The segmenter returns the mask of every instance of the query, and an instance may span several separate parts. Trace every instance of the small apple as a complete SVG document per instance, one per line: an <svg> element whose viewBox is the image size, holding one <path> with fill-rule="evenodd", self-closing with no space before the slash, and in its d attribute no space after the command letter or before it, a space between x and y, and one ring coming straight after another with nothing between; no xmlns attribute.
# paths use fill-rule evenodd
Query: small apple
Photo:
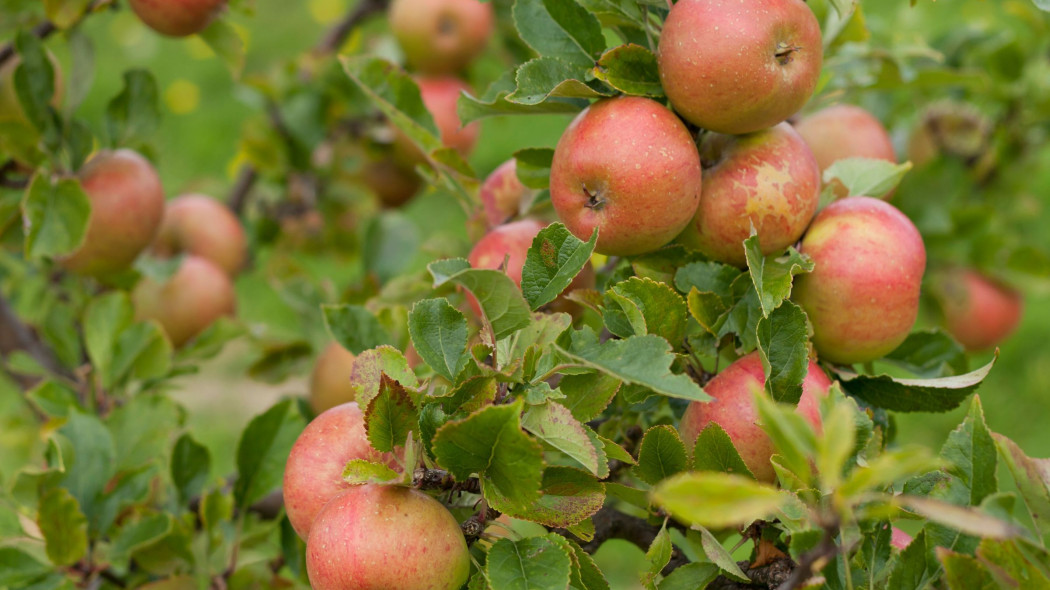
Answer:
<svg viewBox="0 0 1050 590"><path fill-rule="evenodd" d="M136 312L136 320L153 319L160 323L175 347L181 346L203 331L222 316L232 315L235 311L236 297L231 279L223 270L207 259L191 255L184 258L175 274L163 284L146 277L142 278L131 293Z"/></svg>
<svg viewBox="0 0 1050 590"><path fill-rule="evenodd" d="M410 167L402 166L390 156L382 156L376 159L371 159L364 164L361 173L361 179L379 199L383 206L389 208L396 208L411 200L423 186L423 179Z"/></svg>
<svg viewBox="0 0 1050 590"><path fill-rule="evenodd" d="M646 98L624 96L596 102L577 116L560 138L554 154L550 178L551 201L559 218L577 238L588 241L597 226L599 232L596 251L602 254L628 256L650 252L670 242L687 226L697 210L701 191L701 163L694 139L683 123L660 103Z"/></svg>
<svg viewBox="0 0 1050 590"><path fill-rule="evenodd" d="M393 0L389 9L390 27L404 52L409 65L426 74L449 74L459 72L483 52L494 29L495 18L492 4L474 0Z"/></svg>
<svg viewBox="0 0 1050 590"><path fill-rule="evenodd" d="M420 491L404 487L369 484L354 487L329 501L317 516L307 540L306 561L308 576L313 590L458 590L467 583L471 565L470 554L458 522L442 504Z"/></svg>
<svg viewBox="0 0 1050 590"><path fill-rule="evenodd" d="M506 222L518 214L522 202L528 199L533 191L522 183L517 175L516 159L512 158L499 166L488 176L481 186L480 191L480 198L486 218L490 227L495 227Z"/></svg>
<svg viewBox="0 0 1050 590"><path fill-rule="evenodd" d="M161 226L151 252L160 257L170 257L180 253L190 254L208 259L224 270L231 276L235 276L243 266L247 257L247 238L238 217L224 205L212 198L198 194L188 194L173 199L167 203Z"/></svg>
<svg viewBox="0 0 1050 590"><path fill-rule="evenodd" d="M351 386L350 377L356 356L336 342L330 342L319 356L312 371L309 384L309 398L311 406L315 412L320 413L345 403L355 401L354 391Z"/></svg>
<svg viewBox="0 0 1050 590"><path fill-rule="evenodd" d="M290 452L285 466L282 491L286 510L291 524L300 537L306 540L317 515L330 500L352 488L343 478L344 469L349 460L360 459L386 464L392 468L398 466L393 454L376 452L367 439L363 413L356 403L350 402L326 410L313 419L298 437Z"/></svg>
<svg viewBox="0 0 1050 590"><path fill-rule="evenodd" d="M150 162L134 151L122 149L97 153L79 171L80 182L91 203L91 212L83 242L75 252L59 261L63 267L78 274L100 277L127 269L138 256L153 240L161 224L165 201L160 179Z"/></svg>
<svg viewBox="0 0 1050 590"><path fill-rule="evenodd" d="M740 134L754 132L784 121L804 106L815 90L821 71L823 53L820 26L811 9L801 0L679 0L672 7L663 27L658 47L659 74L666 94L675 110L685 119L700 127L721 133Z"/></svg>
<svg viewBox="0 0 1050 590"><path fill-rule="evenodd" d="M902 551L906 549L911 543L913 539L909 534L896 527L892 527L890 544L895 548Z"/></svg>
<svg viewBox="0 0 1050 590"><path fill-rule="evenodd" d="M989 349L1003 342L1017 328L1022 316L1024 304L1023 294L974 270L966 269L953 269L937 275L932 282L932 292L940 305L947 331L966 348L973 351Z"/></svg>
<svg viewBox="0 0 1050 590"><path fill-rule="evenodd" d="M909 219L892 205L870 197L849 197L834 202L818 214L802 241L800 251L810 256L815 263L814 272L797 276L792 297L807 313L814 330L813 343L821 359L840 364L852 364L870 361L884 356L903 342L914 325L918 313L920 289L926 262L926 253L921 235Z"/></svg>
<svg viewBox="0 0 1050 590"><path fill-rule="evenodd" d="M776 474L770 460L774 452L773 443L758 424L758 416L752 393L753 388L763 389L765 382L764 370L759 352L754 352L730 364L704 386L704 391L716 399L708 403L694 402L690 403L680 422L679 430L686 445L691 451L700 433L712 422L718 424L729 436L744 462L759 481L770 483L776 480ZM819 431L822 425L819 410L819 400L827 394L831 382L817 364L810 360L808 372L802 383L803 392L796 410Z"/></svg>
<svg viewBox="0 0 1050 590"><path fill-rule="evenodd" d="M219 12L226 5L226 0L129 0L130 7L143 22L151 28L164 35L175 37L184 37L198 33L205 29Z"/></svg>
<svg viewBox="0 0 1050 590"><path fill-rule="evenodd" d="M679 237L679 241L714 260L742 267L747 264L742 242L750 237L752 228L757 232L763 254L768 255L782 250L798 241L816 212L820 193L820 171L810 149L799 135L785 122L771 128L743 136L709 134L703 138L700 148L704 177L700 205L692 222Z"/></svg>
<svg viewBox="0 0 1050 590"><path fill-rule="evenodd" d="M958 158L982 172L991 165L995 158L994 150L990 150L992 122L972 104L953 101L940 101L929 106L922 115L910 139L908 146L908 157L917 166L922 166L942 154Z"/></svg>
<svg viewBox="0 0 1050 590"><path fill-rule="evenodd" d="M881 122L865 109L853 105L843 104L828 107L805 117L795 124L795 128L810 147L816 159L822 173L838 160L850 158L862 158L879 159L896 163L896 155L890 136ZM846 187L836 181L834 190L837 198L849 196Z"/></svg>

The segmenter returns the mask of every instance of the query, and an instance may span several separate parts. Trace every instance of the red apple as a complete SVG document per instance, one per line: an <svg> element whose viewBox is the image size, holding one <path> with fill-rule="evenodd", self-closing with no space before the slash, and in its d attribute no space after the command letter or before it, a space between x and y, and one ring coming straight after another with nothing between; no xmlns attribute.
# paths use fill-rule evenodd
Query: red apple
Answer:
<svg viewBox="0 0 1050 590"><path fill-rule="evenodd" d="M681 420L679 430L690 452L700 433L712 422L718 424L729 436L750 471L761 481L770 483L776 480L776 474L770 460L774 452L773 443L758 424L758 416L752 392L752 387L763 388L765 384L764 370L759 354L754 352L729 365L704 386L704 391L716 399L707 403L691 402ZM819 400L826 395L831 382L822 370L810 360L808 372L802 384L803 392L797 407L797 412L804 417L819 431L822 425L819 410Z"/></svg>
<svg viewBox="0 0 1050 590"><path fill-rule="evenodd" d="M376 452L367 439L363 413L356 403L350 402L330 408L319 415L307 425L294 444L286 462L283 483L283 496L286 510L291 524L301 538L307 539L314 521L318 514L330 500L352 488L343 478L344 469L349 460L360 459L386 464L392 468L398 465L393 454Z"/></svg>
<svg viewBox="0 0 1050 590"><path fill-rule="evenodd" d="M879 120L863 108L852 105L843 104L825 108L804 118L795 124L796 129L810 147L822 172L839 160L850 158L869 158L896 162L896 155L889 134ZM838 198L849 196L846 187L836 182L835 193Z"/></svg>
<svg viewBox="0 0 1050 590"><path fill-rule="evenodd" d="M309 398L311 406L315 412L320 413L340 405L354 401L355 397L354 391L351 386L350 377L356 356L336 342L331 342L318 357L311 374L309 388Z"/></svg>
<svg viewBox="0 0 1050 590"><path fill-rule="evenodd" d="M390 26L404 52L409 65L426 74L448 74L460 71L483 52L493 31L495 18L492 4L474 0L394 0L389 9Z"/></svg>
<svg viewBox="0 0 1050 590"><path fill-rule="evenodd" d="M810 256L815 263L814 272L797 277L792 297L807 313L814 330L813 343L822 359L840 364L852 364L870 361L884 356L904 341L914 324L918 312L920 288L925 268L926 254L921 235L909 219L892 205L870 197L849 197L834 202L817 215L802 242L801 252Z"/></svg>
<svg viewBox="0 0 1050 590"><path fill-rule="evenodd" d="M147 277L142 278L132 291L132 299L135 305L137 320L153 319L160 323L174 346L179 347L203 331L222 316L232 315L235 311L236 297L231 279L222 269L206 259L192 255L186 257L175 274L167 282L159 283Z"/></svg>
<svg viewBox="0 0 1050 590"><path fill-rule="evenodd" d="M225 5L225 0L129 0L130 7L143 22L151 28L160 33L168 36L181 37L192 35L200 32L208 26L212 20Z"/></svg>
<svg viewBox="0 0 1050 590"><path fill-rule="evenodd" d="M470 570L470 555L459 524L442 504L418 490L394 486L364 485L354 487L330 501L317 516L307 541L306 562L309 579L313 590L458 590L466 584Z"/></svg>
<svg viewBox="0 0 1050 590"><path fill-rule="evenodd" d="M664 24L658 48L659 73L666 94L676 111L685 119L703 128L722 133L741 134L760 130L784 121L804 106L815 90L820 74L823 56L820 26L811 9L801 0L679 0L673 6Z"/></svg>
<svg viewBox="0 0 1050 590"><path fill-rule="evenodd" d="M247 238L238 218L229 208L212 198L198 194L188 194L173 199L167 203L162 223L152 250L155 255L167 258L182 252L208 259L232 276L236 275L243 266L247 257Z"/></svg>
<svg viewBox="0 0 1050 590"><path fill-rule="evenodd" d="M532 190L525 186L519 179L516 172L516 159L512 158L499 166L487 177L480 189L480 197L485 215L490 227L495 227L514 217L518 214L522 202L531 194Z"/></svg>
<svg viewBox="0 0 1050 590"><path fill-rule="evenodd" d="M812 153L801 137L786 123L745 136L708 134L700 145L701 159L704 166L704 178L700 204L693 221L679 237L679 241L715 260L742 267L747 264L742 242L751 235L752 227L757 232L763 254L771 254L782 250L798 241L815 214L819 202L820 172Z"/></svg>
<svg viewBox="0 0 1050 590"><path fill-rule="evenodd" d="M701 191L701 168L699 155L692 136L683 123L660 103L646 98L624 96L595 102L571 123L556 145L551 171L551 201L560 219L575 236L583 240L588 240L597 226L599 233L596 251L603 254L628 256L650 252L668 243L682 231L696 213Z"/></svg>
<svg viewBox="0 0 1050 590"><path fill-rule="evenodd" d="M947 331L966 348L974 351L992 348L1005 340L1017 327L1021 319L1024 305L1023 296L1019 291L970 269L954 269L938 275L933 282L933 293L940 305Z"/></svg>
<svg viewBox="0 0 1050 590"><path fill-rule="evenodd" d="M67 270L83 275L102 276L125 270L153 240L161 223L164 207L164 196L159 177L150 162L133 150L122 150L99 152L87 162L79 172L81 184L91 203L92 208L84 240L74 253L60 261Z"/></svg>
<svg viewBox="0 0 1050 590"><path fill-rule="evenodd" d="M913 539L909 534L896 527L892 527L890 544L895 548L902 551L910 545Z"/></svg>

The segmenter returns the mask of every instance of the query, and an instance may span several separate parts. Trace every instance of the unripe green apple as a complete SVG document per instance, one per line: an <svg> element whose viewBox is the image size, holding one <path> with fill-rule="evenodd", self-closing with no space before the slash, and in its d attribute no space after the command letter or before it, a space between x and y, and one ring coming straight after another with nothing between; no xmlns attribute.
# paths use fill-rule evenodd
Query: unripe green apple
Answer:
<svg viewBox="0 0 1050 590"><path fill-rule="evenodd" d="M226 0L129 0L130 7L143 22L151 28L164 35L176 37L184 37L198 33L205 29L219 12L226 5Z"/></svg>
<svg viewBox="0 0 1050 590"><path fill-rule="evenodd" d="M136 320L154 319L160 324L175 347L181 346L199 334L221 317L234 314L237 299L230 277L220 268L206 259L192 255L184 258L177 272L163 284L146 277L142 278L131 293L136 311Z"/></svg>
<svg viewBox="0 0 1050 590"><path fill-rule="evenodd" d="M318 357L311 375L309 385L309 398L311 406L316 413L321 413L332 408L355 400L355 394L351 384L350 378L356 356L336 342L330 342Z"/></svg>
<svg viewBox="0 0 1050 590"><path fill-rule="evenodd" d="M689 224L699 204L702 174L699 155L693 137L683 123L660 103L646 98L624 96L596 102L575 118L559 140L554 154L550 178L551 200L558 217L577 238L588 241L597 226L599 232L596 251L602 254L628 256L650 252L670 242Z"/></svg>
<svg viewBox="0 0 1050 590"><path fill-rule="evenodd" d="M776 480L776 474L770 460L774 452L773 443L758 424L758 416L752 392L755 387L761 391L765 384L764 369L758 351L739 359L724 369L705 385L704 390L715 399L708 403L691 402L680 421L679 432L691 451L700 433L712 422L718 424L729 436L744 462L759 481L770 483ZM817 364L810 361L808 371L802 383L803 392L795 411L805 418L819 431L822 426L819 410L819 400L827 394L831 382Z"/></svg>
<svg viewBox="0 0 1050 590"><path fill-rule="evenodd" d="M103 276L125 270L154 239L161 223L165 201L160 179L150 162L134 151L123 149L96 153L82 168L78 174L83 188L91 203L91 212L83 242L75 252L60 261L65 268L75 273L92 276Z"/></svg>
<svg viewBox="0 0 1050 590"><path fill-rule="evenodd" d="M409 65L425 74L450 74L460 71L483 52L494 29L494 11L491 3L485 3L478 0L394 0L389 9L390 26L404 52Z"/></svg>
<svg viewBox="0 0 1050 590"><path fill-rule="evenodd" d="M459 590L467 581L470 570L470 555L459 524L442 504L418 490L404 487L369 484L354 487L328 502L317 516L307 541L306 562L309 579L313 590Z"/></svg>
<svg viewBox="0 0 1050 590"><path fill-rule="evenodd" d="M327 409L312 420L298 437L289 454L285 467L282 490L285 507L291 524L299 536L306 541L316 517L329 501L352 488L343 478L343 472L349 460L360 459L385 464L393 468L398 464L393 454L377 452L370 444L367 437L363 413L356 403L350 402Z"/></svg>
<svg viewBox="0 0 1050 590"><path fill-rule="evenodd" d="M870 197L850 197L834 202L817 215L802 242L800 250L815 261L814 272L797 276L792 297L807 313L814 330L813 343L821 359L840 364L862 363L879 358L892 351L906 339L917 317L921 284L925 268L926 255L922 237L909 219L892 205Z"/></svg>
<svg viewBox="0 0 1050 590"><path fill-rule="evenodd" d="M815 90L820 74L823 56L820 26L810 8L801 0L679 0L673 6L664 24L658 48L659 74L665 91L675 110L685 119L700 127L722 133L740 134L754 132L782 122L802 108Z"/></svg>
<svg viewBox="0 0 1050 590"><path fill-rule="evenodd" d="M480 133L479 122L474 122L462 127L457 110L457 101L463 91L471 92L471 88L462 80L452 77L420 77L415 78L420 91L423 103L432 116L439 131L441 140L444 146L454 149L465 157L472 151ZM398 166L414 170L415 166L426 162L426 157L414 143L399 130L395 130L395 138L393 148L394 159Z"/></svg>
<svg viewBox="0 0 1050 590"><path fill-rule="evenodd" d="M1023 295L1016 290L970 269L953 269L937 275L932 282L932 293L940 305L947 331L967 349L977 351L992 348L1005 340L1017 327L1021 319L1024 305Z"/></svg>
<svg viewBox="0 0 1050 590"><path fill-rule="evenodd" d="M212 198L198 194L188 194L173 199L167 203L161 226L152 248L153 253L161 257L170 257L180 253L185 253L208 259L224 270L231 276L236 276L245 263L247 256L247 239L239 219L229 208Z"/></svg>
<svg viewBox="0 0 1050 590"><path fill-rule="evenodd" d="M768 129L743 136L709 134L703 138L700 148L704 177L700 205L693 220L679 237L679 241L715 260L741 267L747 264L742 242L750 237L752 228L757 232L763 254L776 253L798 241L816 212L820 191L820 171L810 150L801 137L785 122Z"/></svg>
<svg viewBox="0 0 1050 590"><path fill-rule="evenodd" d="M499 166L486 178L480 189L480 198L486 218L490 227L495 227L506 222L518 214L522 202L533 192L519 180L516 170L516 159L512 158Z"/></svg>
<svg viewBox="0 0 1050 590"><path fill-rule="evenodd" d="M810 147L823 174L836 161L849 158L869 158L896 162L896 155L890 136L881 122L865 109L854 105L842 104L825 108L801 119L795 124L795 128ZM846 187L836 181L834 190L837 198L849 196Z"/></svg>

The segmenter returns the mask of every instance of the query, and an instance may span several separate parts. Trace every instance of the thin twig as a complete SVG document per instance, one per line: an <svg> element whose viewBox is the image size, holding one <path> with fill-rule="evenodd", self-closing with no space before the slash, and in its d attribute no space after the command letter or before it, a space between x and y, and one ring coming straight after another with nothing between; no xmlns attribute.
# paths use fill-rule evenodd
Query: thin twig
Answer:
<svg viewBox="0 0 1050 590"><path fill-rule="evenodd" d="M247 202L247 198L258 178L258 172L252 165L246 164L240 169L229 198L228 205L231 211L239 217L243 215Z"/></svg>
<svg viewBox="0 0 1050 590"><path fill-rule="evenodd" d="M42 40L47 38L58 31L58 27L50 20L45 20L34 27L30 32L36 37ZM94 0L85 10L83 14L78 18L74 25L78 24L87 16L104 6L111 3L114 0ZM10 42L0 49L0 67L9 60L14 57L15 53L14 42Z"/></svg>

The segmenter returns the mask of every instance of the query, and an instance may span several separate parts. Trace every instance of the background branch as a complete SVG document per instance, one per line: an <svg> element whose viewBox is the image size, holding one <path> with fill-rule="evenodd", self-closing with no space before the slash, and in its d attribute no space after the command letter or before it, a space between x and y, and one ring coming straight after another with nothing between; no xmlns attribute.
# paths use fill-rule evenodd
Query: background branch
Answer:
<svg viewBox="0 0 1050 590"><path fill-rule="evenodd" d="M49 20L45 20L34 27L31 31L33 35L42 40L47 38L59 30L55 24ZM85 17L106 5L110 4L114 0L94 0L77 20L74 26L82 21ZM14 57L15 53L14 43L11 42L0 48L0 66Z"/></svg>

